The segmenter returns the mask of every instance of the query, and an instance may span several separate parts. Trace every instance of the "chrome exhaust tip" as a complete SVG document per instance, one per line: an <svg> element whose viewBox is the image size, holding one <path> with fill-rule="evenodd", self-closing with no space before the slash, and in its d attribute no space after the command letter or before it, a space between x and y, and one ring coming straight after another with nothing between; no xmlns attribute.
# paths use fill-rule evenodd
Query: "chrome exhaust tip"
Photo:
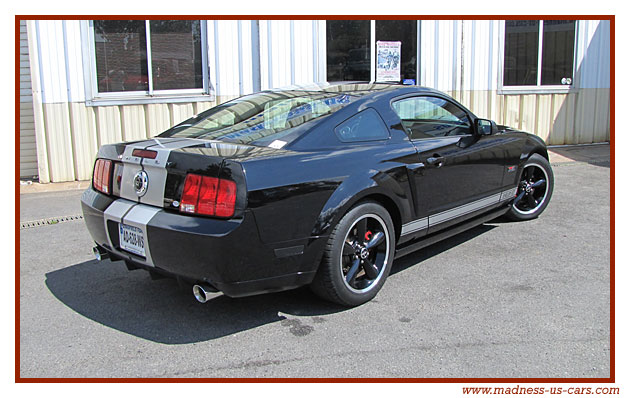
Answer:
<svg viewBox="0 0 630 398"><path fill-rule="evenodd" d="M193 294L196 300L201 303L205 303L210 300L213 296L218 290L208 285L202 285L195 284L193 287Z"/></svg>
<svg viewBox="0 0 630 398"><path fill-rule="evenodd" d="M103 249L98 246L94 246L92 250L95 257L97 261L101 261L109 258L109 254Z"/></svg>

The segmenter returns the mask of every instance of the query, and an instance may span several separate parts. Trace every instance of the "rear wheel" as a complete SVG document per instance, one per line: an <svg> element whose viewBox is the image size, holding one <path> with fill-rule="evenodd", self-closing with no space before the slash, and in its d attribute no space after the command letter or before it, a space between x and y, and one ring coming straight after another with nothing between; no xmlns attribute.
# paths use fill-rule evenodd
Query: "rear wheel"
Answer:
<svg viewBox="0 0 630 398"><path fill-rule="evenodd" d="M517 189L516 196L509 211L505 215L512 220L528 220L536 218L544 211L548 204L553 192L554 178L552 169L547 159L538 154L533 154L524 165Z"/></svg>
<svg viewBox="0 0 630 398"><path fill-rule="evenodd" d="M394 227L389 213L379 204L372 202L365 202L351 209L340 221L330 235L320 267L311 287L314 292L324 299L347 306L354 306L362 304L372 299L381 288L389 274L393 260L395 242Z"/></svg>

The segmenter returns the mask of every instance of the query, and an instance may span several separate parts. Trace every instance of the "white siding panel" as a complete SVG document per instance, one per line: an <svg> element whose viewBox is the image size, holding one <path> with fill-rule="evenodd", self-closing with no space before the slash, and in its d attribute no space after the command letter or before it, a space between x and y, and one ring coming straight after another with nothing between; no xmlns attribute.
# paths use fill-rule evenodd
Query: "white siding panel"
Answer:
<svg viewBox="0 0 630 398"><path fill-rule="evenodd" d="M44 103L63 103L68 101L66 79L66 72L65 68L63 30L62 21L58 20L47 20L45 21L36 21L36 26L38 26L38 48L40 56L39 62L40 72L42 82L43 100Z"/></svg>
<svg viewBox="0 0 630 398"><path fill-rule="evenodd" d="M120 107L122 123L122 137L124 141L128 141L141 140L147 138L147 129L144 108L142 105L129 105Z"/></svg>
<svg viewBox="0 0 630 398"><path fill-rule="evenodd" d="M81 40L81 31L80 27L81 21L71 20L65 21L66 41L66 47L68 64L67 65L68 71L67 75L69 88L69 94L71 102L81 102L85 101L84 74L84 70Z"/></svg>
<svg viewBox="0 0 630 398"><path fill-rule="evenodd" d="M71 131L72 130L73 141L75 160L75 167L76 179L81 180L89 180L91 177L91 173L98 147L97 142L96 117L95 116L96 108L92 107L87 107L82 103L76 102L69 104Z"/></svg>
<svg viewBox="0 0 630 398"><path fill-rule="evenodd" d="M577 85L581 88L610 88L610 25L609 21L578 21L576 68Z"/></svg>
<svg viewBox="0 0 630 398"><path fill-rule="evenodd" d="M272 62L271 76L274 87L282 87L291 85L291 64L290 41L290 21L269 21L271 26L271 64ZM269 45L260 45L265 51L269 51Z"/></svg>
<svg viewBox="0 0 630 398"><path fill-rule="evenodd" d="M168 107L168 104L147 104L149 105L144 105L147 125L147 137L151 138L161 133L167 129L173 126Z"/></svg>
<svg viewBox="0 0 630 398"><path fill-rule="evenodd" d="M456 61L458 54L453 50L457 42L457 29L456 22L450 21L438 21L439 26L439 36L436 42L438 46L436 51L438 63L436 65L438 73L433 75L438 79L434 81L436 88L443 91L447 91L455 89L454 85L453 74L457 74L457 69L454 70L452 66Z"/></svg>
<svg viewBox="0 0 630 398"><path fill-rule="evenodd" d="M238 25L237 21L221 20L223 21L214 21L217 25L216 33L217 33L218 52L216 54L220 63L218 82L221 96L230 96L239 95L239 63L238 54L239 50L238 45Z"/></svg>
<svg viewBox="0 0 630 398"><path fill-rule="evenodd" d="M44 104L44 120L46 131L51 131L55 133L47 135L48 147L48 154L50 174L51 181L71 181L75 180L74 165L74 157L69 117L68 103L55 103L53 104Z"/></svg>
<svg viewBox="0 0 630 398"><path fill-rule="evenodd" d="M171 116L171 124L175 125L183 121L192 117L194 112L192 103L187 103L183 104L170 104L169 109Z"/></svg>
<svg viewBox="0 0 630 398"><path fill-rule="evenodd" d="M314 82L314 62L313 57L314 53L313 42L314 35L313 28L313 21L302 20L298 21L294 21L294 42L295 44L292 56L295 63L295 84L308 84Z"/></svg>
<svg viewBox="0 0 630 398"><path fill-rule="evenodd" d="M217 44L215 40L215 30L218 35L218 28L216 25L216 21L208 21L207 30L208 63L210 87L214 90L214 94L218 96L220 89L218 82L218 66L219 64L217 56Z"/></svg>
<svg viewBox="0 0 630 398"><path fill-rule="evenodd" d="M437 89L443 91L455 91L461 89L460 84L460 72L461 48L462 26L460 21L421 21L421 38L420 75L419 84L425 86Z"/></svg>
<svg viewBox="0 0 630 398"><path fill-rule="evenodd" d="M37 152L32 93L30 70L28 38L25 20L20 22L20 60L25 62L25 66L20 66L20 102L19 106L20 116L20 136L19 140L20 152L20 177L32 177L38 175Z"/></svg>
<svg viewBox="0 0 630 398"><path fill-rule="evenodd" d="M268 89L272 87L273 83L270 79L270 70L269 65L270 61L269 54L269 34L271 29L270 26L270 21L260 21L259 26L259 35L260 41L259 45L260 51L260 67L261 89L264 90Z"/></svg>
<svg viewBox="0 0 630 398"><path fill-rule="evenodd" d="M421 86L434 87L436 83L434 80L435 60L437 59L435 42L436 34L435 30L438 29L438 21L422 21L421 26L421 68L420 66L421 75L419 81Z"/></svg>
<svg viewBox="0 0 630 398"><path fill-rule="evenodd" d="M242 82L241 80L243 94L249 94L253 92L252 49L251 21L247 20L248 21L241 21L241 53L242 75Z"/></svg>
<svg viewBox="0 0 630 398"><path fill-rule="evenodd" d="M498 72L499 30L499 25L498 21L474 21L463 21L463 40L464 58L463 62L464 70L464 85L463 90L497 90Z"/></svg>
<svg viewBox="0 0 630 398"><path fill-rule="evenodd" d="M214 87L214 92L217 97L230 98L253 92L252 48L251 27L250 21L220 20L222 21L208 21L208 49L209 77L211 86Z"/></svg>
<svg viewBox="0 0 630 398"><path fill-rule="evenodd" d="M120 108L116 106L102 106L96 108L96 116L98 136L98 144L99 146L123 141Z"/></svg>

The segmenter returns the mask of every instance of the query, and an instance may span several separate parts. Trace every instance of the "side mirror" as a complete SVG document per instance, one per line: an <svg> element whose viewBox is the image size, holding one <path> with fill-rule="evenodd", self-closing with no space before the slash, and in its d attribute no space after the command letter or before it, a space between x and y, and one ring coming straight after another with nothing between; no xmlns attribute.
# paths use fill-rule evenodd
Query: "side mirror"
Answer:
<svg viewBox="0 0 630 398"><path fill-rule="evenodd" d="M488 135L495 134L498 130L496 123L493 121L485 119L475 119L475 131L477 135Z"/></svg>

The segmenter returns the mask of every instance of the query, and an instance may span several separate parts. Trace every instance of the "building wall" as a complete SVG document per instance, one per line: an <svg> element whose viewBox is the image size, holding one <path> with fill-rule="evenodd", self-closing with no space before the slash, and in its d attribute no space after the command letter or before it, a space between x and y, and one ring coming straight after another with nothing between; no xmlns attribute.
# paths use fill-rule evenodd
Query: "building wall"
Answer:
<svg viewBox="0 0 630 398"><path fill-rule="evenodd" d="M501 21L421 21L421 48L420 85L436 88L449 94L473 111L477 116L492 119L501 124L531 132L543 138L547 144L580 144L610 141L610 21L578 21L574 79L576 88L569 93L528 93L512 94L502 93L500 84L502 40Z"/></svg>
<svg viewBox="0 0 630 398"><path fill-rule="evenodd" d="M31 178L38 175L36 143L31 80L31 74L29 58L28 38L26 25L25 21L20 21L20 83L20 134L19 138L20 148L20 177L26 177Z"/></svg>
<svg viewBox="0 0 630 398"><path fill-rule="evenodd" d="M38 174L41 182L83 180L89 179L97 149L102 144L153 137L174 124L215 105L256 90L326 80L325 21L207 21L209 78L215 95L189 102L128 105L86 106L85 76L82 33L88 21L28 21L30 39L35 129L37 133ZM498 123L532 132L544 138L548 144L590 143L608 141L610 133L610 75L609 21L578 21L575 83L578 88L568 93L536 93L504 94L500 86L502 39L502 21L421 21L421 32L419 84L447 92L479 116L494 119ZM254 73L255 60L259 64L260 74ZM259 59L253 57L254 48L258 48Z"/></svg>

